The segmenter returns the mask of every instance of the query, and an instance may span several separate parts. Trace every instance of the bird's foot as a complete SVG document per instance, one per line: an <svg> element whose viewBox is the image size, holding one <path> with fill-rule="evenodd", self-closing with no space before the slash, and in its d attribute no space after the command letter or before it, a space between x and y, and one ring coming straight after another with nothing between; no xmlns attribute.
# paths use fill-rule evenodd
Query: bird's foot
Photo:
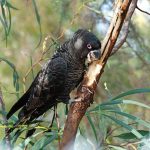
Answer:
<svg viewBox="0 0 150 150"><path fill-rule="evenodd" d="M81 102L83 100L79 97L75 97L77 98L71 99L69 100L69 104L71 104L75 102Z"/></svg>

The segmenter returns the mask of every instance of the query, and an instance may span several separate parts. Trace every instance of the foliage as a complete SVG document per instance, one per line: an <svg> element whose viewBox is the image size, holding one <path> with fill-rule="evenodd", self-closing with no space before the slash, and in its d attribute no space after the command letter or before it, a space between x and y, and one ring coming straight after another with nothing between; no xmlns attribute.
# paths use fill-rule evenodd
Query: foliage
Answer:
<svg viewBox="0 0 150 150"><path fill-rule="evenodd" d="M101 39L104 37L111 19L113 7L112 1L102 0L90 1L84 0L72 1L66 0L62 1L58 0L54 1L50 0L40 1L41 0L24 1L15 1L1 0L0 19L1 26L0 27L1 34L0 39L0 85L2 88L3 96L7 111L18 98L22 93L26 91L42 64L53 54L60 42L65 41L76 29L84 27L89 29L95 33ZM98 150L101 146L107 149L127 149L131 147L137 148L143 146L145 142L149 137L150 126L149 119L150 106L148 100L150 96L150 88L149 76L150 70L150 48L149 44L150 40L149 33L150 35L149 24L150 18L140 12L136 11L132 21L128 38L126 42L120 50L115 55L111 57L107 65L95 97L95 104L90 107L85 116L78 132L77 140L75 147L78 149L83 149L84 145L88 145L90 149L93 144ZM17 128L11 135L11 143L14 149L22 149L28 145L28 149L56 149L61 139L64 125L66 107L62 104L59 105L58 114L59 118L54 120L53 127L49 127L50 118L52 118L52 114L50 112L46 113L42 120L37 121L35 126L38 131L31 137L24 140L24 133L29 129L33 128L35 125L25 126L20 126L20 132ZM0 129L1 145L5 146L4 130L6 126L0 115ZM11 117L8 123L9 127L17 120L17 116L15 115ZM7 112L0 111L1 115L5 116ZM139 1L141 5L138 6L143 6L143 2ZM48 132L50 128L53 132ZM41 38L45 36L45 40ZM60 125L58 127L58 120ZM149 4L149 1L145 1ZM82 138L81 142L79 139Z"/></svg>

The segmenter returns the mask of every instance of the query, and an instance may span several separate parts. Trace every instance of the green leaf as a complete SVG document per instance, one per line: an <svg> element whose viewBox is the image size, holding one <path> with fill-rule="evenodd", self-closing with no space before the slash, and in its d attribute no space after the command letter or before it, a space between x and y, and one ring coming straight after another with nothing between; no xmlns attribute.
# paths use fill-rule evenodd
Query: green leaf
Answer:
<svg viewBox="0 0 150 150"><path fill-rule="evenodd" d="M123 127L128 130L132 133L139 139L141 139L143 137L136 129L131 126L130 126L124 122L119 120L114 117L107 115L103 114L104 116L111 119L112 120L117 124Z"/></svg>
<svg viewBox="0 0 150 150"><path fill-rule="evenodd" d="M150 92L150 88L142 88L140 89L136 89L132 90L122 93L115 97L111 99L110 100L110 101L113 100L117 99L130 95L142 93L149 93Z"/></svg>
<svg viewBox="0 0 150 150"><path fill-rule="evenodd" d="M18 116L13 115L9 118L13 121L16 122L18 120L17 117ZM0 109L0 114L4 115L5 117L7 114L7 112L1 111Z"/></svg>
<svg viewBox="0 0 150 150"><path fill-rule="evenodd" d="M116 137L117 137L121 139L127 140L136 139L136 137L133 133L129 132L127 133L123 133L119 135L113 136ZM142 130L137 130L141 135L146 136L150 134L150 131Z"/></svg>
<svg viewBox="0 0 150 150"><path fill-rule="evenodd" d="M19 10L19 9L15 7L10 3L6 1L5 5L10 8L14 9L15 10Z"/></svg>
<svg viewBox="0 0 150 150"><path fill-rule="evenodd" d="M150 106L147 105L133 100L123 100L122 103L125 104L131 104L135 105L149 109L150 109Z"/></svg>
<svg viewBox="0 0 150 150"><path fill-rule="evenodd" d="M83 130L79 125L79 132L82 137L86 138L86 136L84 132L84 128Z"/></svg>
<svg viewBox="0 0 150 150"><path fill-rule="evenodd" d="M27 138L12 150L21 150L25 148L29 143L29 142L33 140L33 138L34 138L44 132L43 131L39 132L35 134L30 137Z"/></svg>
<svg viewBox="0 0 150 150"><path fill-rule="evenodd" d="M7 7L8 11L9 24L8 28L7 35L9 35L11 27L11 11L9 7Z"/></svg>
<svg viewBox="0 0 150 150"><path fill-rule="evenodd" d="M15 7L10 3L6 0L1 0L0 2L1 4L11 8L15 10L17 10L19 9Z"/></svg>
<svg viewBox="0 0 150 150"><path fill-rule="evenodd" d="M12 135L11 133L11 137L12 141L11 142L13 146L17 140L22 133L22 132L26 130L27 129L18 129L15 133L13 132L15 134Z"/></svg>
<svg viewBox="0 0 150 150"><path fill-rule="evenodd" d="M32 77L34 81L34 71L32 66L33 66L32 56L30 56L30 61L31 67Z"/></svg>
<svg viewBox="0 0 150 150"><path fill-rule="evenodd" d="M19 88L19 77L17 72L15 71L17 70L14 70L13 75L13 80L14 82L13 83L17 93L16 94L19 99L19 92L18 94Z"/></svg>
<svg viewBox="0 0 150 150"><path fill-rule="evenodd" d="M110 145L108 146L115 149L113 150L127 150L123 148L118 146Z"/></svg>
<svg viewBox="0 0 150 150"><path fill-rule="evenodd" d="M11 27L11 13L10 8L17 9L10 4L10 3L5 0L1 1L3 2L0 2L1 7L1 11L2 17L0 15L0 20L2 24L5 31L6 47L7 45L7 38L9 35ZM8 20L7 17L7 13L8 15ZM4 7L6 8L8 9L4 9Z"/></svg>
<svg viewBox="0 0 150 150"><path fill-rule="evenodd" d="M8 26L8 25L5 13L4 5L1 4L2 15L4 22L4 23L6 27L7 30Z"/></svg>
<svg viewBox="0 0 150 150"><path fill-rule="evenodd" d="M29 123L31 124L42 123L42 122L47 123L49 122L47 121L48 122L41 120L33 120L33 121Z"/></svg>
<svg viewBox="0 0 150 150"><path fill-rule="evenodd" d="M118 110L119 112L120 109L117 105L115 108L113 104L113 106L105 105L99 104L101 105L96 106L95 108L90 110L85 113L88 114L91 112L95 112L93 111L98 112L100 110Z"/></svg>
<svg viewBox="0 0 150 150"><path fill-rule="evenodd" d="M148 128L150 128L150 123L147 122L137 117L127 113L119 111L110 110L109 112L113 112L126 117L133 120L138 123Z"/></svg>
<svg viewBox="0 0 150 150"><path fill-rule="evenodd" d="M8 2L6 1L8 0L2 0L1 2L0 0L1 9L1 13L0 14L3 16L0 16L0 22L1 22L4 29L6 44L7 47L7 42L11 27L11 10L9 9L13 9L17 10L18 9L13 6ZM6 8L8 9L4 9L4 7ZM7 16L8 13L8 18Z"/></svg>
<svg viewBox="0 0 150 150"><path fill-rule="evenodd" d="M90 116L91 115L87 115L87 118L92 128L96 141L98 141L96 131L94 124Z"/></svg>
<svg viewBox="0 0 150 150"><path fill-rule="evenodd" d="M91 112L92 111L99 111L99 109L102 110L114 110L119 108L115 108L114 105L123 103L123 100L119 100L117 101L118 100L114 101L105 102L101 104L100 104L93 109L89 111ZM109 107L109 105L110 105L110 106ZM114 107L114 108L113 109L113 107Z"/></svg>
<svg viewBox="0 0 150 150"><path fill-rule="evenodd" d="M112 105L123 104L131 104L135 105L149 109L150 109L150 106L144 104L136 101L130 100L129 100L116 99L112 101L108 101L101 104L95 107L94 109L90 110L90 112L93 111L97 111L102 108L105 108L104 106L110 105L114 106ZM110 110L108 109L107 108L107 107L106 108L105 110ZM108 108L110 108L112 107L108 107Z"/></svg>
<svg viewBox="0 0 150 150"><path fill-rule="evenodd" d="M0 56L0 61L3 61L7 63L13 70L13 84L16 90L16 95L18 99L19 97L19 76L16 70L15 65L6 59L1 57Z"/></svg>
<svg viewBox="0 0 150 150"><path fill-rule="evenodd" d="M3 124L3 120L0 119L0 124Z"/></svg>
<svg viewBox="0 0 150 150"><path fill-rule="evenodd" d="M56 134L51 134L53 135L46 135L44 136L40 139L33 145L32 150L38 150L36 149L41 150L45 147L45 146L49 144L54 140L57 138Z"/></svg>
<svg viewBox="0 0 150 150"><path fill-rule="evenodd" d="M7 45L7 26L6 28L5 23L1 16L0 15L0 20L3 26L5 34L6 42L6 47Z"/></svg>

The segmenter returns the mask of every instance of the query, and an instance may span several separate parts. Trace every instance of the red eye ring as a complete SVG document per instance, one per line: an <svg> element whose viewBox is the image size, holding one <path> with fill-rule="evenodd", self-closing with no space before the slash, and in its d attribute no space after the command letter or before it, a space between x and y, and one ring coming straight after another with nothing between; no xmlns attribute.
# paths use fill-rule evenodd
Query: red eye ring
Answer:
<svg viewBox="0 0 150 150"><path fill-rule="evenodd" d="M87 44L87 48L89 49L93 49L92 48L91 44Z"/></svg>

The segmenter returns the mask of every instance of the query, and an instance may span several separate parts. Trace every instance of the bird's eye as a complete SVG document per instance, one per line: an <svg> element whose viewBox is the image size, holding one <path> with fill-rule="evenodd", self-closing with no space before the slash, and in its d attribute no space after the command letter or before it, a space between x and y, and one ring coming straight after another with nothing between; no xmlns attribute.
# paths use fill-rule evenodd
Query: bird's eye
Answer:
<svg viewBox="0 0 150 150"><path fill-rule="evenodd" d="M87 48L89 49L93 49L92 48L91 44L87 44Z"/></svg>

